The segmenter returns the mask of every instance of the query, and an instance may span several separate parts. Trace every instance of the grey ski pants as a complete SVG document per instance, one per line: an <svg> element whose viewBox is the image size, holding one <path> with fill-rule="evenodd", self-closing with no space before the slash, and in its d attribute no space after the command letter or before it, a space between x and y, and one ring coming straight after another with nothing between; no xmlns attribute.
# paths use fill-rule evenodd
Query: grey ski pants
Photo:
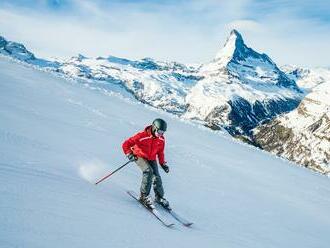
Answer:
<svg viewBox="0 0 330 248"><path fill-rule="evenodd" d="M142 181L140 189L141 193L148 195L150 194L152 184L153 184L153 188L156 196L157 195L162 198L164 195L164 190L162 185L162 181L161 177L159 173L157 162L153 160L148 160L139 157L136 163L138 166L142 171Z"/></svg>

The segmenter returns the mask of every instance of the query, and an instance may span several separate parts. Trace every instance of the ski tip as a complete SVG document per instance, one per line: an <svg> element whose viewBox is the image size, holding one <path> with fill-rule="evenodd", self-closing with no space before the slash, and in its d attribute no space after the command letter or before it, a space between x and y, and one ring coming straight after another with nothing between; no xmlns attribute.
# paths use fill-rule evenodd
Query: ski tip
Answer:
<svg viewBox="0 0 330 248"><path fill-rule="evenodd" d="M190 227L195 223L190 222L192 223L188 223L184 224L184 226L189 227Z"/></svg>

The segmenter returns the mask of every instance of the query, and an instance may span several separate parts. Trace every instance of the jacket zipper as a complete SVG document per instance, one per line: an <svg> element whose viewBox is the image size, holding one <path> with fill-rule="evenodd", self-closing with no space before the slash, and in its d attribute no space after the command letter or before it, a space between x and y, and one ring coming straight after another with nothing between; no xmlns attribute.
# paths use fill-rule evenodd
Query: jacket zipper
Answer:
<svg viewBox="0 0 330 248"><path fill-rule="evenodd" d="M151 156L151 151L153 151L153 149L155 137L152 137L151 150L150 148L149 155L149 159Z"/></svg>

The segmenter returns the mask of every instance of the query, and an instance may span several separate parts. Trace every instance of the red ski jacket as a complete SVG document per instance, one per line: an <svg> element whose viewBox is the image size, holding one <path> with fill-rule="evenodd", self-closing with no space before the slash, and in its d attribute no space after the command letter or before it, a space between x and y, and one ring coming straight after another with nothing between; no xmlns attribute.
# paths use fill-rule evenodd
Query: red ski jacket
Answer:
<svg viewBox="0 0 330 248"><path fill-rule="evenodd" d="M152 134L151 130L151 126L147 126L144 130L134 135L123 142L122 147L123 150L126 155L133 152L135 156L144 158L148 160L156 160L157 155L160 165L163 165L165 162L164 154L165 140L164 136L156 137Z"/></svg>

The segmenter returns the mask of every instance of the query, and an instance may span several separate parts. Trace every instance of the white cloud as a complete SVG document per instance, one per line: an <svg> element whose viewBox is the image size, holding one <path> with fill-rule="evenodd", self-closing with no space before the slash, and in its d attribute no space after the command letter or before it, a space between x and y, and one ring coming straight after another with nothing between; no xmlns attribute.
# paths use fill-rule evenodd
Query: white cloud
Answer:
<svg viewBox="0 0 330 248"><path fill-rule="evenodd" d="M263 27L260 23L254 20L246 19L239 19L241 20L236 20L229 23L225 26L227 30L237 29L238 30L241 32L245 31L246 32L258 32L262 31Z"/></svg>

